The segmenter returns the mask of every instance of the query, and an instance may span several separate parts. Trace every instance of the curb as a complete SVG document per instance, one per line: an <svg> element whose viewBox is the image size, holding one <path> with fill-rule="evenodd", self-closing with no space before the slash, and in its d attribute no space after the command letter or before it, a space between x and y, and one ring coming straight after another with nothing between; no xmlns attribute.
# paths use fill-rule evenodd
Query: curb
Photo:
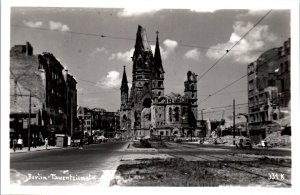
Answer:
<svg viewBox="0 0 300 195"><path fill-rule="evenodd" d="M30 150L31 151L25 150L21 152L11 152L10 150L10 154L27 153L35 152L42 151L47 151L61 149L66 149L70 148L71 150L71 147L64 147L66 148L62 147L58 147L58 148L44 149Z"/></svg>
<svg viewBox="0 0 300 195"><path fill-rule="evenodd" d="M157 152L157 149L126 149L123 151L134 152Z"/></svg>

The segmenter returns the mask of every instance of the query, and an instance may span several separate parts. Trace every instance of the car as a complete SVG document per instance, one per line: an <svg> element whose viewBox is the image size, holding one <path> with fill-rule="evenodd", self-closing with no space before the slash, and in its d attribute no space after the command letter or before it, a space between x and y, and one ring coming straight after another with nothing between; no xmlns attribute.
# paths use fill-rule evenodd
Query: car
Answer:
<svg viewBox="0 0 300 195"><path fill-rule="evenodd" d="M97 135L96 140L98 143L104 142L107 142L108 138L104 137L106 136L100 135L102 136L98 136Z"/></svg>
<svg viewBox="0 0 300 195"><path fill-rule="evenodd" d="M182 139L177 137L173 139L175 140L173 141L180 143L182 142Z"/></svg>
<svg viewBox="0 0 300 195"><path fill-rule="evenodd" d="M243 149L246 148L252 149L252 144L250 139L248 138L240 138L236 144L236 148L238 149L239 148Z"/></svg>

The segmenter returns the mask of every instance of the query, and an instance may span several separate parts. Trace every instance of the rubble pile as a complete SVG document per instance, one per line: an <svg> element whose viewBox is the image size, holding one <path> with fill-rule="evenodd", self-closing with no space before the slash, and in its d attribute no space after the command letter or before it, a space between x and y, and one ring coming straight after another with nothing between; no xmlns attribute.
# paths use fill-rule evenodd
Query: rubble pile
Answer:
<svg viewBox="0 0 300 195"><path fill-rule="evenodd" d="M265 138L265 141L270 145L273 147L280 146L291 146L291 136L289 135L281 135L281 132L279 131L275 131L277 132L273 132Z"/></svg>
<svg viewBox="0 0 300 195"><path fill-rule="evenodd" d="M219 141L221 143L223 143L227 145L232 145L233 144L233 140L235 140L237 141L238 140L241 138L246 138L242 136L235 136L235 138L233 139L233 136L231 135L226 135L228 136L221 137Z"/></svg>

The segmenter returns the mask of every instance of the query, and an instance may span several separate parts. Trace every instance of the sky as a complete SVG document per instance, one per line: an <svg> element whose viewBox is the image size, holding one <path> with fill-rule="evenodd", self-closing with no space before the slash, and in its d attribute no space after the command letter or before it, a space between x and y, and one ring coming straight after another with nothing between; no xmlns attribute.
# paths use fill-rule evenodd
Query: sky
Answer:
<svg viewBox="0 0 300 195"><path fill-rule="evenodd" d="M232 114L231 106L234 98L236 103L236 113L247 113L247 76L227 88L214 95L209 96L241 77L247 74L247 65L258 58L263 52L271 48L280 47L290 36L290 10L273 10L240 41L225 57L218 61L222 56L254 26L269 10L227 10L162 9L98 8L44 8L16 7L11 9L11 34L10 45L23 44L27 41L33 46L34 54L39 54L43 52L51 52L61 63L77 80L78 99L77 106L82 106L103 108L109 111L115 111L120 108L120 86L124 65L130 84L132 72L132 63L131 58L133 51L138 24L146 29L148 39L154 54L154 48L156 36L156 31L159 31L159 41L165 75L165 94L172 92L183 93L187 70L195 72L200 78L197 85L198 93L198 105L199 113L203 108L204 118L212 118L219 119L223 116ZM210 69L217 61L216 65Z"/></svg>

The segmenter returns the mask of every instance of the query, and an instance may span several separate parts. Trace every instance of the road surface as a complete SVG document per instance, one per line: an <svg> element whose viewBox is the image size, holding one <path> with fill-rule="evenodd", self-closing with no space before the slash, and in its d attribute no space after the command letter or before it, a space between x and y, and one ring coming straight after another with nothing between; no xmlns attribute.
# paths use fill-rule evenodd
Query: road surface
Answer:
<svg viewBox="0 0 300 195"><path fill-rule="evenodd" d="M215 145L196 145L181 143L177 143L167 142L167 148L162 148L155 150L125 150L130 142L120 141L114 141L105 143L89 145L85 145L84 149L74 148L68 148L44 151L20 153L13 153L10 158L11 166L11 183L25 185L57 185L62 186L77 185L92 186L90 185L109 186L110 181L113 177L118 166L122 163L130 163L129 161L137 158L144 159L142 158L173 157L179 157L189 161L243 161L248 162L254 159L266 157L283 158L283 159L290 158L291 154L291 150L265 149L235 149L235 147ZM281 165L280 166L287 166L287 169L290 169L291 164Z"/></svg>

